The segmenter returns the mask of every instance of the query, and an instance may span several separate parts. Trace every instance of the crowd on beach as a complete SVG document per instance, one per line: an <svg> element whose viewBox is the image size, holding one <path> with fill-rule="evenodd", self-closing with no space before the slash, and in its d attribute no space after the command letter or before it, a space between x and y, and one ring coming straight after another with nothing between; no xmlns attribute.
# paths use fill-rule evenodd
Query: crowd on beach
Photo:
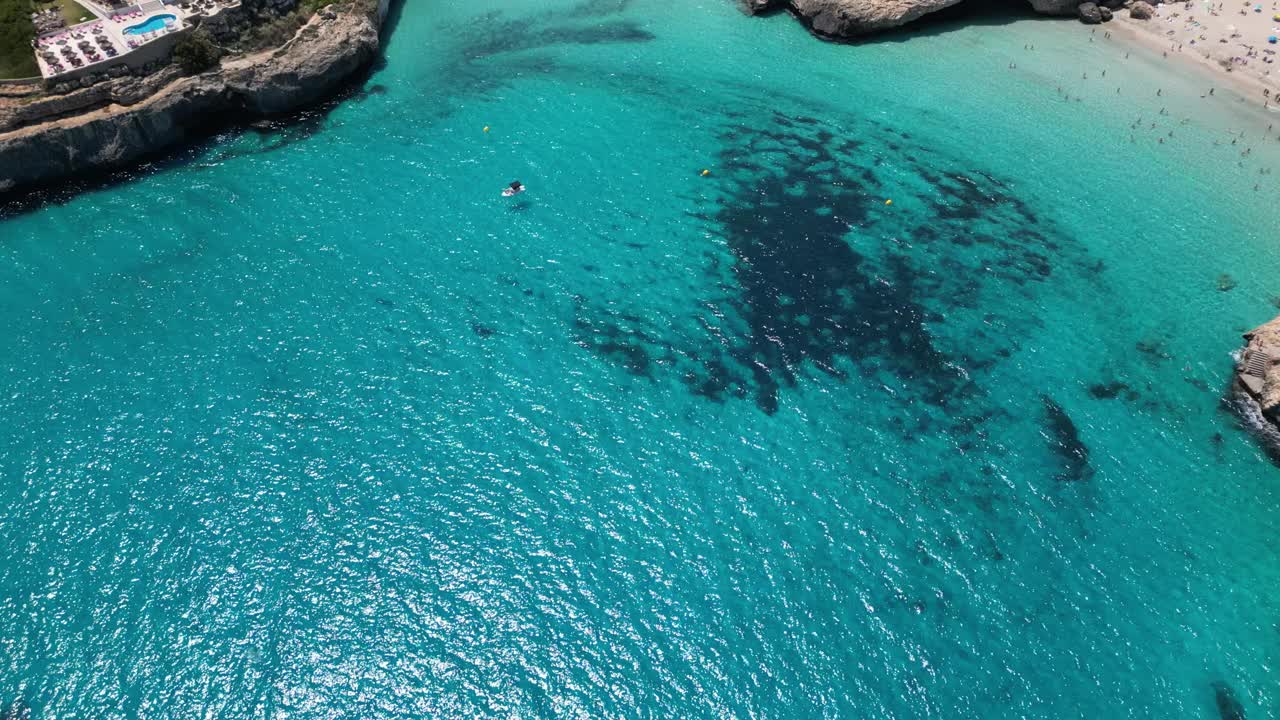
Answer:
<svg viewBox="0 0 1280 720"><path fill-rule="evenodd" d="M1139 20L1120 17L1122 27L1132 30L1134 37L1144 39L1161 50L1163 56L1180 55L1221 71L1252 80L1254 92L1268 91L1263 101L1268 106L1273 103L1273 89L1280 88L1280 74L1272 74L1280 47L1280 2L1268 0L1268 8L1256 0L1185 0L1171 4L1156 4L1150 20Z"/></svg>
<svg viewBox="0 0 1280 720"><path fill-rule="evenodd" d="M1238 156L1233 161L1239 168L1259 177L1272 175L1272 168L1259 166L1253 152L1254 146L1263 143L1280 142L1280 120L1273 122L1266 120L1265 132L1251 126L1246 129L1228 129L1213 141L1213 146ZM1249 82L1239 82L1244 74L1224 75L1224 90L1234 90L1240 101L1258 103L1255 107L1271 112L1280 112L1280 85L1272 85L1280 76L1272 77L1268 68L1258 68L1261 72L1247 77ZM1173 141L1179 128L1192 124L1191 118L1174 119L1168 107L1162 107L1153 115L1141 115L1130 121L1129 143L1154 142L1159 146ZM1069 83L1056 87L1057 95L1064 101L1082 103L1085 99L1081 84ZM1094 72L1082 71L1079 79L1088 86L1102 85L1109 94L1114 82L1107 82L1107 68ZM1116 39L1117 34L1109 30L1091 28L1088 42L1108 42ZM1207 86L1199 96L1203 99L1222 97L1217 87ZM1161 51L1149 46L1147 52L1159 52L1167 59L1179 52L1176 47ZM1155 98L1164 98L1164 89L1147 87L1143 91L1152 93ZM1272 56L1268 53L1260 56L1246 52L1243 59ZM1254 192L1262 189L1263 182L1251 181ZM1024 44L1023 51L1035 51L1035 45ZM1122 85L1113 87L1116 94L1122 94ZM1009 62L1009 69L1017 69L1017 62ZM1232 66L1219 64L1222 69L1230 71ZM1128 59L1132 53L1126 51L1123 58ZM1271 65L1268 60L1255 65ZM1235 98L1230 91L1226 95Z"/></svg>

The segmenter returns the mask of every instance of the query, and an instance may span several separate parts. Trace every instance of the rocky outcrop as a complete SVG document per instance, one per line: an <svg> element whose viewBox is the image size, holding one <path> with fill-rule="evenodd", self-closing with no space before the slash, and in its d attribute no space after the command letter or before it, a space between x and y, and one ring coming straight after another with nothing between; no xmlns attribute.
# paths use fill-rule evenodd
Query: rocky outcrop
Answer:
<svg viewBox="0 0 1280 720"><path fill-rule="evenodd" d="M34 125L31 118L8 118L0 128L14 128L0 134L0 192L53 182L76 174L124 166L187 139L191 133L208 126L209 118L279 114L312 104L329 95L374 59L379 46L380 12L370 13L353 6L337 12L331 7L321 11L285 46L271 51L225 60L221 67L197 76L177 77L176 70L147 79L118 79L95 95L92 87L70 98L55 98L47 102L65 104L60 113L55 106L41 109L49 114Z"/></svg>
<svg viewBox="0 0 1280 720"><path fill-rule="evenodd" d="M1232 383L1231 403L1237 410L1247 426L1259 437L1272 455L1280 461L1280 316L1245 334L1246 345L1238 356Z"/></svg>
<svg viewBox="0 0 1280 720"><path fill-rule="evenodd" d="M1150 19L1154 14L1154 7L1148 3L1141 0L1137 0L1129 6L1129 16L1134 19L1145 20Z"/></svg>
<svg viewBox="0 0 1280 720"><path fill-rule="evenodd" d="M1235 377L1237 386L1256 400L1265 416L1274 421L1280 421L1280 316L1245 334L1246 345L1237 364Z"/></svg>
<svg viewBox="0 0 1280 720"><path fill-rule="evenodd" d="M1077 9L1077 13L1080 20L1086 24L1100 24L1103 20L1101 11L1097 4L1090 2L1084 2L1079 5Z"/></svg>
<svg viewBox="0 0 1280 720"><path fill-rule="evenodd" d="M791 8L816 34L826 37L845 38L900 26L927 14L955 4L961 0L790 0Z"/></svg>
<svg viewBox="0 0 1280 720"><path fill-rule="evenodd" d="M1080 0L1030 0L1030 4L1037 13L1058 16L1070 16L1076 14Z"/></svg>
<svg viewBox="0 0 1280 720"><path fill-rule="evenodd" d="M847 39L904 25L925 15L957 4L963 0L739 0L743 7L749 14L760 14L783 8L789 10L819 36L834 39ZM1042 14L1062 16L1078 15L1087 23L1097 23L1109 19L1110 8L1120 8L1125 0L1104 0L1104 8L1093 2L1085 3L1091 7L1087 14L1081 10L1083 6L1079 0L1027 0L1035 11Z"/></svg>

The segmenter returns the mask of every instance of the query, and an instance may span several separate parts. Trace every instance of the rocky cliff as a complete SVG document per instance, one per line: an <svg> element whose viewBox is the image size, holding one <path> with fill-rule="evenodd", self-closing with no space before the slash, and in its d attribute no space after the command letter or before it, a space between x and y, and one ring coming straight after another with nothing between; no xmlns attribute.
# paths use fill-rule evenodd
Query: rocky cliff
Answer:
<svg viewBox="0 0 1280 720"><path fill-rule="evenodd" d="M187 139L191 133L207 125L210 117L238 116L242 118L287 112L322 100L373 60L379 47L379 27L384 10L368 12L356 5L341 9L333 5L314 16L289 43L275 50L225 60L220 67L196 76L182 77L174 68L144 79L123 78L67 95L44 100L25 112L20 108L0 117L0 192L54 182L75 174L124 166Z"/></svg>
<svg viewBox="0 0 1280 720"><path fill-rule="evenodd" d="M1245 334L1246 345L1239 355L1235 371L1233 386L1233 400L1245 421L1265 443L1273 454L1280 455L1280 316Z"/></svg>
<svg viewBox="0 0 1280 720"><path fill-rule="evenodd" d="M925 15L959 3L963 0L742 0L744 8L751 14L760 14L780 10L788 10L808 26L815 34L832 39L847 39L874 32L902 26ZM1081 0L1027 0L1033 9L1040 13L1054 15L1075 15Z"/></svg>

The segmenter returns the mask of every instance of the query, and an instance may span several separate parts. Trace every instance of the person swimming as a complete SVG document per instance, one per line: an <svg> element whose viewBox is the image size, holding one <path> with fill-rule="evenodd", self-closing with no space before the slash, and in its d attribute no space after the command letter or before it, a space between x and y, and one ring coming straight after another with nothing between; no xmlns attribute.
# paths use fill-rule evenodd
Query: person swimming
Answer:
<svg viewBox="0 0 1280 720"><path fill-rule="evenodd" d="M511 197L526 190L520 181L512 181L509 186L503 189L502 194L503 197Z"/></svg>

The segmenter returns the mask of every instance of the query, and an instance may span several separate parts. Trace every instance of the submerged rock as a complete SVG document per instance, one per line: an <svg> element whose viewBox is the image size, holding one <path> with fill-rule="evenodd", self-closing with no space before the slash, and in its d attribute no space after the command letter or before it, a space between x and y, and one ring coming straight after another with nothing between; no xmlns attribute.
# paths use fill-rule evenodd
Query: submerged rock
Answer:
<svg viewBox="0 0 1280 720"><path fill-rule="evenodd" d="M1137 0L1129 6L1129 16L1134 19L1146 20L1151 18L1154 14L1154 9L1152 5L1142 0Z"/></svg>
<svg viewBox="0 0 1280 720"><path fill-rule="evenodd" d="M1100 24L1103 20L1099 6L1092 2L1086 2L1080 4L1077 8L1077 14L1080 20L1086 24Z"/></svg>
<svg viewBox="0 0 1280 720"><path fill-rule="evenodd" d="M1233 688L1223 681L1215 681L1211 684L1215 697L1215 703L1221 720L1245 720L1246 715L1243 706L1238 699Z"/></svg>
<svg viewBox="0 0 1280 720"><path fill-rule="evenodd" d="M1080 437L1078 428L1065 410L1047 394L1042 399L1046 415L1045 437L1062 464L1054 479L1062 481L1079 481L1088 479L1093 473L1089 458L1089 450Z"/></svg>

